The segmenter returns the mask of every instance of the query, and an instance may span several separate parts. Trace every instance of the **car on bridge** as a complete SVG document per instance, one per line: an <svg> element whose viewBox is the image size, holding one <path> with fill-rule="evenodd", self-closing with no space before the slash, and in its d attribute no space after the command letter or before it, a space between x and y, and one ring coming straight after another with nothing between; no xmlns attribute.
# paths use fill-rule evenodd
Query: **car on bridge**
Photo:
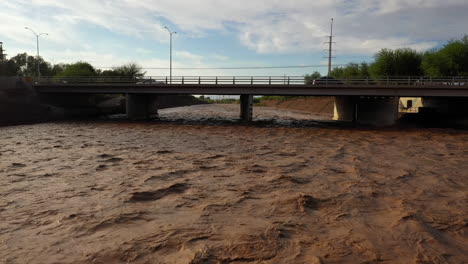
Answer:
<svg viewBox="0 0 468 264"><path fill-rule="evenodd" d="M437 85L454 86L467 86L468 84L467 82L461 82L456 80L448 81L435 78L436 79L426 79L422 78L413 83L416 85Z"/></svg>
<svg viewBox="0 0 468 264"><path fill-rule="evenodd" d="M332 77L326 76L318 79L314 79L312 82L312 85L340 85L344 84L343 82Z"/></svg>
<svg viewBox="0 0 468 264"><path fill-rule="evenodd" d="M164 81L160 81L153 79L143 79L145 80L141 80L137 82L135 83L137 84L166 84L166 82Z"/></svg>

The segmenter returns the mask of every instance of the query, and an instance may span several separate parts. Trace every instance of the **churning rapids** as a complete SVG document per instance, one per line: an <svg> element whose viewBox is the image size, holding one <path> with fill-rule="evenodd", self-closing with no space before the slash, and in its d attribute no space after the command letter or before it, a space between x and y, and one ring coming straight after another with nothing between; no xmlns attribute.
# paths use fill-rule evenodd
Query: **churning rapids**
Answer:
<svg viewBox="0 0 468 264"><path fill-rule="evenodd" d="M256 118L266 117L253 124L244 124L233 121L238 113L238 105L205 105L161 110L162 121L130 122L122 120L105 120L61 122L0 128L0 263L285 263L462 263L468 259L468 135L466 131L447 129L357 129L312 121L326 117L269 108L255 108Z"/></svg>

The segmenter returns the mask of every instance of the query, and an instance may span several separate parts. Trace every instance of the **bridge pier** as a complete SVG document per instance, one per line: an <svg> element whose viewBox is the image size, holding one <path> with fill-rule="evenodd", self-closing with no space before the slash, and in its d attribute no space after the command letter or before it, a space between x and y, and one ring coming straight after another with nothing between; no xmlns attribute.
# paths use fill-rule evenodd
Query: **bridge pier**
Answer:
<svg viewBox="0 0 468 264"><path fill-rule="evenodd" d="M356 107L359 100L359 97L353 96L335 96L334 101L334 120L345 121L355 121Z"/></svg>
<svg viewBox="0 0 468 264"><path fill-rule="evenodd" d="M353 121L357 124L376 126L390 126L396 123L398 116L398 97L374 97L340 96L335 97L334 120L347 121Z"/></svg>
<svg viewBox="0 0 468 264"><path fill-rule="evenodd" d="M253 95L241 95L240 98L240 116L242 120L247 122L252 121L253 113Z"/></svg>
<svg viewBox="0 0 468 264"><path fill-rule="evenodd" d="M157 96L150 94L127 94L126 105L127 118L131 120L146 120L158 114L157 110Z"/></svg>

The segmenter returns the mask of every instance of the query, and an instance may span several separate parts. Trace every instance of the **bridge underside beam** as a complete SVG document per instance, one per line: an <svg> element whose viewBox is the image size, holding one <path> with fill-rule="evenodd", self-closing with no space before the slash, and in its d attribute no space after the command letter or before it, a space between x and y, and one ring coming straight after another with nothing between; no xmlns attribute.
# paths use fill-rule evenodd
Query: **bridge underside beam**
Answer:
<svg viewBox="0 0 468 264"><path fill-rule="evenodd" d="M157 109L157 96L152 94L127 94L126 106L127 118L131 120L146 120L158 115Z"/></svg>
<svg viewBox="0 0 468 264"><path fill-rule="evenodd" d="M253 95L241 95L240 98L240 116L243 121L248 121L246 122L252 121L253 113Z"/></svg>
<svg viewBox="0 0 468 264"><path fill-rule="evenodd" d="M398 118L398 97L374 97L340 96L336 96L335 100L334 119L344 121L353 121L359 124L377 126L389 126L395 124Z"/></svg>

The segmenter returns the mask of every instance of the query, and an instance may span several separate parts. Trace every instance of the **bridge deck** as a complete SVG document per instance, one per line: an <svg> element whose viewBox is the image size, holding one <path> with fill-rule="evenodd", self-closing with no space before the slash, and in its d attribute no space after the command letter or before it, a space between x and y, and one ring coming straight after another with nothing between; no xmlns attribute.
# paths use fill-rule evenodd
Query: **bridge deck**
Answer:
<svg viewBox="0 0 468 264"><path fill-rule="evenodd" d="M71 84L67 83L46 83L33 85L39 93L70 93L103 94L121 94L132 93L136 94L140 93L147 94L193 94L216 95L240 95L244 94L257 95L293 95L297 96L301 95L320 96L388 96L411 97L468 97L468 86L462 86L438 84L424 85L364 85L366 84L354 85L341 84L335 85L301 85L297 84L287 85L277 84L273 85L265 84L146 84L124 83L75 83Z"/></svg>
<svg viewBox="0 0 468 264"><path fill-rule="evenodd" d="M126 93L139 94L194 94L217 95L301 95L324 96L383 96L418 97L423 96L446 97L468 97L468 77L443 77L439 78L423 77L383 77L379 78L359 77L343 77L338 80L328 77L321 78L313 81L313 85L306 85L307 81L304 76L177 76L170 77L164 76L147 76L138 78L130 77L75 77L71 78L43 77L34 85L38 92L45 93L113 93L122 94Z"/></svg>

